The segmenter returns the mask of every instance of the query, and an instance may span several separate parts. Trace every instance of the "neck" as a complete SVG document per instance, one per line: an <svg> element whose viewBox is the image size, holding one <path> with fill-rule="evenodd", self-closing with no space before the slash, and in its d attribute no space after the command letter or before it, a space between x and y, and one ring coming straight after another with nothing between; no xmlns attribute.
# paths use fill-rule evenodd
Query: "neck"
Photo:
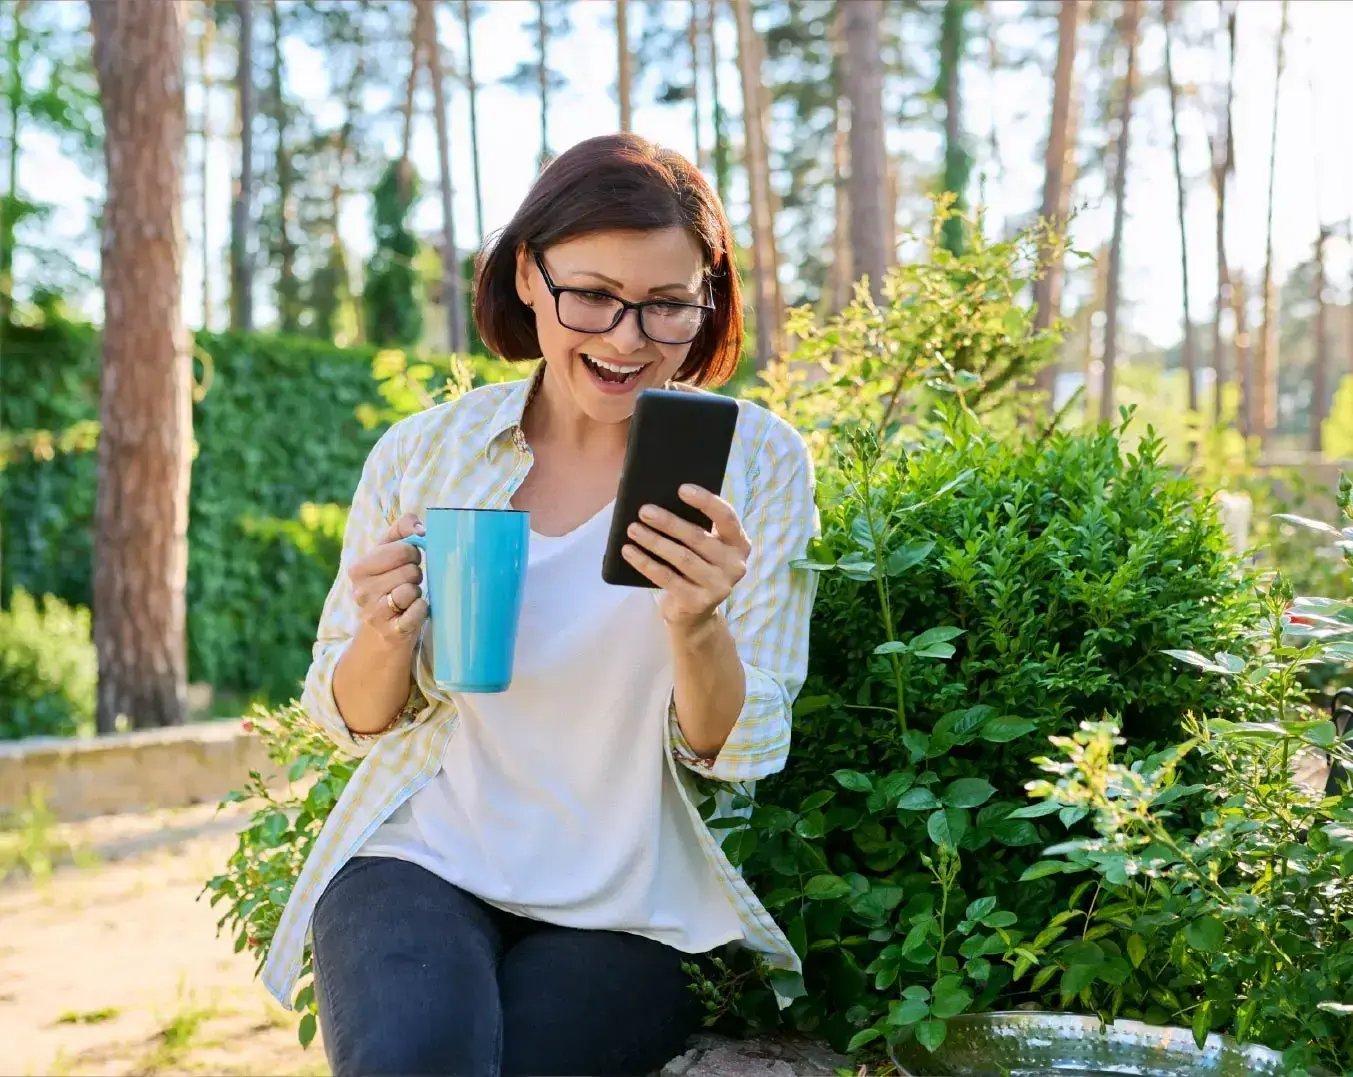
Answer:
<svg viewBox="0 0 1353 1077"><path fill-rule="evenodd" d="M523 416L522 426L527 439L536 448L545 443L571 454L595 458L623 454L628 435L629 423L600 423L590 418L575 406L565 389L555 384L551 371L547 366L538 390Z"/></svg>

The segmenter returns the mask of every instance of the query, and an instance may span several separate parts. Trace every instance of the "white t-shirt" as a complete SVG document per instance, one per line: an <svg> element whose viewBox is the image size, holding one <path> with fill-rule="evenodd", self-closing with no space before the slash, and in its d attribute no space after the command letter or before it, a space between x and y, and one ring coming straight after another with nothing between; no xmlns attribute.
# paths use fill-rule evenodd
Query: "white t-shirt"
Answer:
<svg viewBox="0 0 1353 1077"><path fill-rule="evenodd" d="M457 694L460 726L450 740L441 771L376 830L357 855L394 857L418 864L453 884L508 912L563 926L628 931L694 954L743 937L742 924L697 842L696 834L669 769L664 733L673 678L667 635L651 590L610 586L601 579L600 566L613 505L566 535L548 538L532 532L511 687L501 694Z"/></svg>

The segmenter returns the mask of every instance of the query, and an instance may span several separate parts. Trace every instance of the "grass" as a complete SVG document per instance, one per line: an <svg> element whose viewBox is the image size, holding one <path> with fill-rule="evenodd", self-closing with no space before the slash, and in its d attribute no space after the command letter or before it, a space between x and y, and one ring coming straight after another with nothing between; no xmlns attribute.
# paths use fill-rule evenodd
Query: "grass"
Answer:
<svg viewBox="0 0 1353 1077"><path fill-rule="evenodd" d="M136 1064L135 1073L152 1074L168 1070L182 1070L188 1055L194 1048L205 1045L199 1037L204 1023L223 1013L216 1004L200 1005L193 993L186 990L180 981L176 1009L164 1020L158 1033L156 1047Z"/></svg>
<svg viewBox="0 0 1353 1077"><path fill-rule="evenodd" d="M62 1014L57 1020L57 1024L81 1024L88 1025L102 1023L113 1019L119 1015L121 1011L118 1007L106 1007L101 1009L90 1011L68 1011Z"/></svg>
<svg viewBox="0 0 1353 1077"><path fill-rule="evenodd" d="M89 851L73 847L57 836L58 821L47 805L44 791L34 790L22 810L0 819L0 882L24 872L38 885L46 884L56 866L68 858L81 867L97 862L97 856Z"/></svg>

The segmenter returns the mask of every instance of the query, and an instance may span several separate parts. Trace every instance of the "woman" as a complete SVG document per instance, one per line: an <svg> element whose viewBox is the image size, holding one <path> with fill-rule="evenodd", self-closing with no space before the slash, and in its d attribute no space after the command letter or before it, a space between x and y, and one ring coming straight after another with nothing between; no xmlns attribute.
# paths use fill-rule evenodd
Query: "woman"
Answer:
<svg viewBox="0 0 1353 1077"><path fill-rule="evenodd" d="M644 1074L679 1053L701 1014L683 965L731 944L758 950L772 969L799 970L795 951L725 857L696 808L713 791L781 770L790 740L791 704L804 679L813 575L791 567L817 528L810 457L796 432L761 408L742 401L723 494L690 488L682 495L715 523L708 533L658 511L633 528L625 555L658 589L608 587L599 571L636 396L643 388L715 385L733 373L742 343L740 296L727 220L707 181L682 157L627 134L583 141L550 164L479 264L474 312L483 341L505 359L543 359L528 379L479 389L395 424L371 452L353 499L340 571L323 612L303 700L310 715L345 751L366 756L329 818L283 913L263 974L271 991L288 1006L311 929L320 1024L335 1074ZM428 505L506 507L529 511L532 534L512 686L496 696L439 692L421 632L428 615L417 551L405 542Z"/></svg>

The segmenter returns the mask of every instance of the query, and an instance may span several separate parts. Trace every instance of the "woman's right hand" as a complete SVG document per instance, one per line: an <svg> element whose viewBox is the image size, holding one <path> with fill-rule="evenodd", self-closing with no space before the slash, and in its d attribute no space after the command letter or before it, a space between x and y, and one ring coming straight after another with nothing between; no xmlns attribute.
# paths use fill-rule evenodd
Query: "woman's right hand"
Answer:
<svg viewBox="0 0 1353 1077"><path fill-rule="evenodd" d="M402 516L385 532L379 544L368 554L350 566L348 574L364 626L379 638L392 645L409 645L417 636L428 615L428 605L419 587L423 577L418 548L401 540L415 533L423 533L422 525L417 516L410 513Z"/></svg>

